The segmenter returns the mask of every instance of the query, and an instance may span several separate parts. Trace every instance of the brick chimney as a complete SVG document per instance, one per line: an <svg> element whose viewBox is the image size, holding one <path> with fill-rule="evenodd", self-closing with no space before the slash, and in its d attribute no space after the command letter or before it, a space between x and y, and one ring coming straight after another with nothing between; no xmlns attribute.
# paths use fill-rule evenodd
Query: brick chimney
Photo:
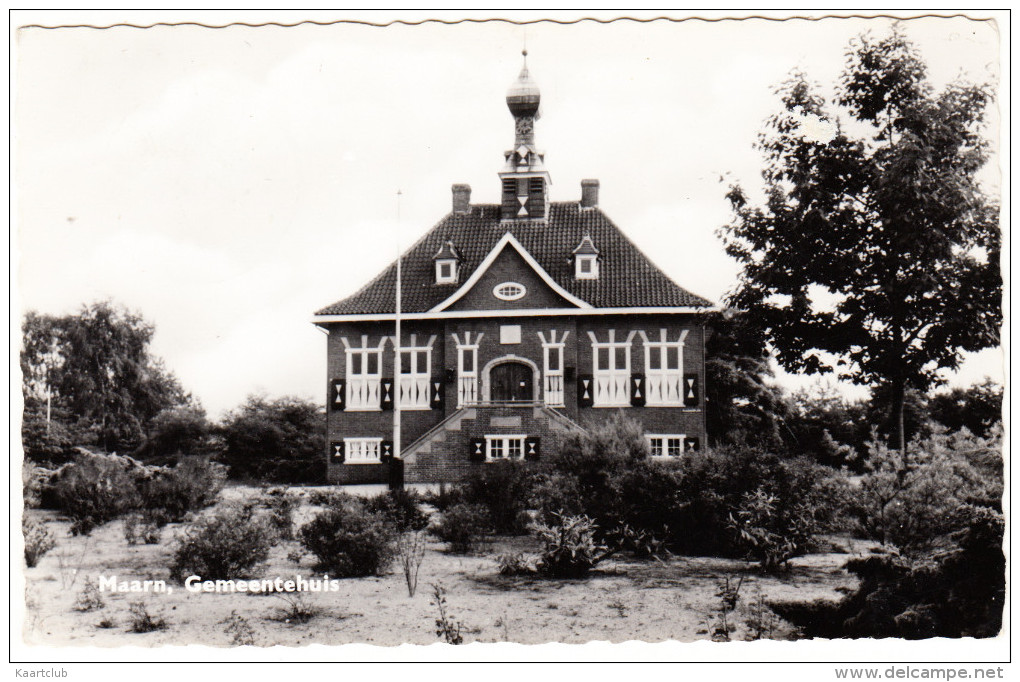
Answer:
<svg viewBox="0 0 1020 682"><path fill-rule="evenodd" d="M598 179L584 179L581 181L582 193L580 205L582 209L592 209L598 207L598 199L600 183Z"/></svg>
<svg viewBox="0 0 1020 682"><path fill-rule="evenodd" d="M471 189L469 185L465 184L454 184L452 187L452 209L453 213L462 214L470 213L470 201Z"/></svg>

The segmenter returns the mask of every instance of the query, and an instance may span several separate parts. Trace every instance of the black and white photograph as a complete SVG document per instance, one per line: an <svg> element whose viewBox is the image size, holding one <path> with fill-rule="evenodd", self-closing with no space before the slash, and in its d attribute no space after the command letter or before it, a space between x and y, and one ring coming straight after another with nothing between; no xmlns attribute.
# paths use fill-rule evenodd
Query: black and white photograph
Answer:
<svg viewBox="0 0 1020 682"><path fill-rule="evenodd" d="M13 661L641 660L827 662L810 679L942 677L999 678L1008 660L1008 256L1009 12L725 15L483 13L384 14L18 11L11 14L11 653Z"/></svg>

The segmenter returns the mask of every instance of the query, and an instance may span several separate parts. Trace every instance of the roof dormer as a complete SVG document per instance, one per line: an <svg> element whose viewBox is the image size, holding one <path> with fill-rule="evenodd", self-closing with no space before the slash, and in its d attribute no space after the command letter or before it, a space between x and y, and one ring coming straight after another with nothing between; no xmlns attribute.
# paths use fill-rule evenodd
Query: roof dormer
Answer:
<svg viewBox="0 0 1020 682"><path fill-rule="evenodd" d="M575 279L585 280L594 280L599 278L599 251L593 243L590 235L585 235L579 244L572 253L575 266Z"/></svg>
<svg viewBox="0 0 1020 682"><path fill-rule="evenodd" d="M435 265L435 284L456 284L459 280L459 264L461 260L459 253L451 241L447 241L437 252L433 258Z"/></svg>

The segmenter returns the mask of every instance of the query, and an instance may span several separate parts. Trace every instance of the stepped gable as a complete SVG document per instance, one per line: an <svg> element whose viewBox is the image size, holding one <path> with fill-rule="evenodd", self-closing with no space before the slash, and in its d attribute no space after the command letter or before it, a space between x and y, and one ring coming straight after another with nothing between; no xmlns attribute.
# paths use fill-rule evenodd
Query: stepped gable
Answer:
<svg viewBox="0 0 1020 682"><path fill-rule="evenodd" d="M402 313L426 312L445 300L459 288L460 284L436 285L433 256L448 242L452 242L461 257L460 283L466 281L506 232L510 232L561 287L596 308L641 307L711 307L711 302L678 286L647 258L599 208L582 210L578 202L552 202L547 221L501 221L501 205L473 205L467 213L450 213L405 253L402 265ZM395 262L355 294L318 311L318 315L391 314L395 311L396 263ZM589 236L601 255L599 279L575 280L572 254L585 236Z"/></svg>

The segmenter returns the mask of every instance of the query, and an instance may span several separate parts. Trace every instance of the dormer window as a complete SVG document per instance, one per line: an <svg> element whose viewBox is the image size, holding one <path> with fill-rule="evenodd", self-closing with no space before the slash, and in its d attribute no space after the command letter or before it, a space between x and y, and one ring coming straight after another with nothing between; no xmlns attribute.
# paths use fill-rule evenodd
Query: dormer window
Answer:
<svg viewBox="0 0 1020 682"><path fill-rule="evenodd" d="M436 284L458 283L459 266L460 256L453 244L447 241L434 256L435 266L435 278Z"/></svg>
<svg viewBox="0 0 1020 682"><path fill-rule="evenodd" d="M578 246L573 252L575 267L575 278L593 280L599 278L599 251L594 245L590 236L586 235Z"/></svg>

